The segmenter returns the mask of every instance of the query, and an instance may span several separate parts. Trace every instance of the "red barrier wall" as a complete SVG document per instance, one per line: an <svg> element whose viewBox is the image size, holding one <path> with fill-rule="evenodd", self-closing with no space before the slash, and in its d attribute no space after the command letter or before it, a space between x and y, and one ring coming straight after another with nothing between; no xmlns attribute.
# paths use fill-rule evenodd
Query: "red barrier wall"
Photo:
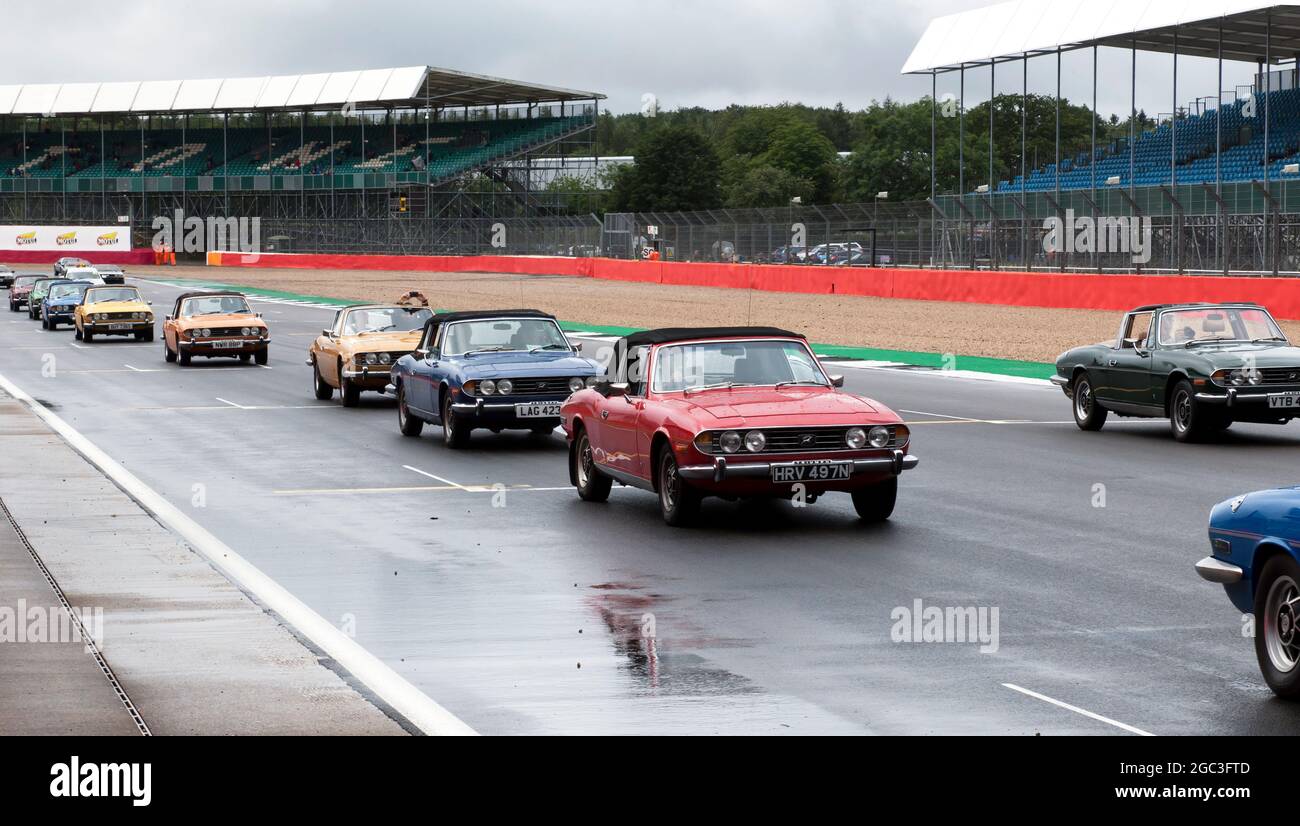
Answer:
<svg viewBox="0 0 1300 826"><path fill-rule="evenodd" d="M145 249L126 252L101 252L89 251L70 253L69 256L81 258L93 264L117 264L121 265L134 264L141 265L154 264L152 249ZM0 262L10 265L25 264L46 264L51 265L66 254L56 251L10 250L0 250Z"/></svg>
<svg viewBox="0 0 1300 826"><path fill-rule="evenodd" d="M919 300L1038 307L1124 311L1143 304L1200 301L1253 301L1268 306L1276 317L1300 320L1300 278L1073 274L901 269L872 269L782 265L722 264L583 258L506 256L381 256L268 254L246 263L237 255L208 254L209 265L224 266L396 270L452 272L501 272L521 274L560 275L675 285L754 289L783 292L854 295Z"/></svg>

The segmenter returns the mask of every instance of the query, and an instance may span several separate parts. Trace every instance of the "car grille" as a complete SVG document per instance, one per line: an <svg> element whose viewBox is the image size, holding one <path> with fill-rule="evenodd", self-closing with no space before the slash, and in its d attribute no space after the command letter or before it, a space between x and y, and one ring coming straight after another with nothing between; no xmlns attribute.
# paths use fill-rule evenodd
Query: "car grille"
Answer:
<svg viewBox="0 0 1300 826"><path fill-rule="evenodd" d="M1259 370L1263 384L1268 385L1300 384L1300 367L1288 367L1286 368L1263 368Z"/></svg>
<svg viewBox="0 0 1300 826"><path fill-rule="evenodd" d="M569 392L568 386L571 376L562 377L532 378L509 378L513 385L511 396L552 394Z"/></svg>
<svg viewBox="0 0 1300 826"><path fill-rule="evenodd" d="M208 337L221 337L242 336L242 328L209 328L211 335ZM200 331L196 331L197 336Z"/></svg>
<svg viewBox="0 0 1300 826"><path fill-rule="evenodd" d="M107 316L110 320L132 320L136 314L132 312L118 312L116 313L108 313Z"/></svg>
<svg viewBox="0 0 1300 826"><path fill-rule="evenodd" d="M767 440L765 449L757 454L827 452L876 449L868 447L854 449L848 447L845 441L845 435L851 426L834 426L836 427L784 428L761 429ZM735 454L726 454L720 446L717 436L726 431L715 430L713 443L710 449L711 455L757 455L743 449ZM750 429L738 429L735 431L743 436ZM888 447L897 447L897 438L894 438ZM863 425L864 429L870 430L870 426Z"/></svg>

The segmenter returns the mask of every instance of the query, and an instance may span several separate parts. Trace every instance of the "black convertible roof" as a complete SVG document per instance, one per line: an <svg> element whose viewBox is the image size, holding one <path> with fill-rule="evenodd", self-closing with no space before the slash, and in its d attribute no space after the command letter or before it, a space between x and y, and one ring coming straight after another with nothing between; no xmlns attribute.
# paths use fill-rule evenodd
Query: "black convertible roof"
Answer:
<svg viewBox="0 0 1300 826"><path fill-rule="evenodd" d="M779 337L805 339L804 335L773 327L711 327L707 328L663 328L633 333L623 338L628 347L642 346L698 339L745 337Z"/></svg>
<svg viewBox="0 0 1300 826"><path fill-rule="evenodd" d="M436 314L426 322L426 329L446 323L468 320L503 318L539 318L555 320L553 315L534 309L508 309L500 310L455 311Z"/></svg>
<svg viewBox="0 0 1300 826"><path fill-rule="evenodd" d="M1143 312L1150 312L1162 310L1185 308L1189 309L1220 306L1231 307L1240 307L1259 308L1263 306L1253 302L1233 302L1188 302L1145 305L1129 311L1130 313Z"/></svg>

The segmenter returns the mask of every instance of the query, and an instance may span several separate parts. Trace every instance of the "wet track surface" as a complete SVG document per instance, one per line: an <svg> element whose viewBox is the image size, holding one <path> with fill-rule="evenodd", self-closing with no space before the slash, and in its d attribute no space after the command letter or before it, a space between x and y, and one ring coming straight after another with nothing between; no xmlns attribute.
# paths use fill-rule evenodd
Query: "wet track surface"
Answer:
<svg viewBox="0 0 1300 826"><path fill-rule="evenodd" d="M1287 458L1300 458L1300 427L1237 426L1220 443L1187 446L1173 443L1166 423L1112 420L1101 434L1080 433L1069 420L1069 403L1056 388L883 370L845 369L848 390L876 397L911 421L920 468L903 476L895 518L886 526L862 526L845 495L829 495L810 507L706 501L699 528L665 527L653 495L617 487L606 505L583 504L568 485L563 439L478 431L466 452L446 450L432 425L418 441L399 436L393 403L369 393L358 410L313 400L304 354L332 311L278 303L256 303L273 330L270 369L228 361L199 362L189 369L163 363L162 345L109 340L82 346L68 330L49 334L20 314L0 314L0 370L213 533L482 733L890 733L1124 734L1126 730L1005 687L1011 684L1155 734L1300 733L1300 708L1274 701L1257 672L1251 642L1221 588L1199 580L1191 565L1206 553L1205 522L1211 505L1245 491L1296 482ZM927 606L998 608L997 653L981 653L978 644L893 643L891 612L917 600ZM141 282L161 318L178 288Z"/></svg>

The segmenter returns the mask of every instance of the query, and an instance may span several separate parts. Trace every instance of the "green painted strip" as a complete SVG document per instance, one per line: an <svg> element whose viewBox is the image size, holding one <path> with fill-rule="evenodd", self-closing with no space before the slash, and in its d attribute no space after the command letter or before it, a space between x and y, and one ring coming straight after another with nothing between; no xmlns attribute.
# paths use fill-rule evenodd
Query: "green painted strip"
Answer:
<svg viewBox="0 0 1300 826"><path fill-rule="evenodd" d="M895 362L905 364L940 369L944 368L1034 379L1047 379L1056 373L1054 364L1005 359L838 345L813 344L817 353L837 358ZM341 307L356 304L357 300L341 299L272 290L246 285L172 278L155 280L207 289L226 289L242 291L251 296L318 303ZM560 326L567 331L583 331L621 337L644 328L590 324L562 321Z"/></svg>

